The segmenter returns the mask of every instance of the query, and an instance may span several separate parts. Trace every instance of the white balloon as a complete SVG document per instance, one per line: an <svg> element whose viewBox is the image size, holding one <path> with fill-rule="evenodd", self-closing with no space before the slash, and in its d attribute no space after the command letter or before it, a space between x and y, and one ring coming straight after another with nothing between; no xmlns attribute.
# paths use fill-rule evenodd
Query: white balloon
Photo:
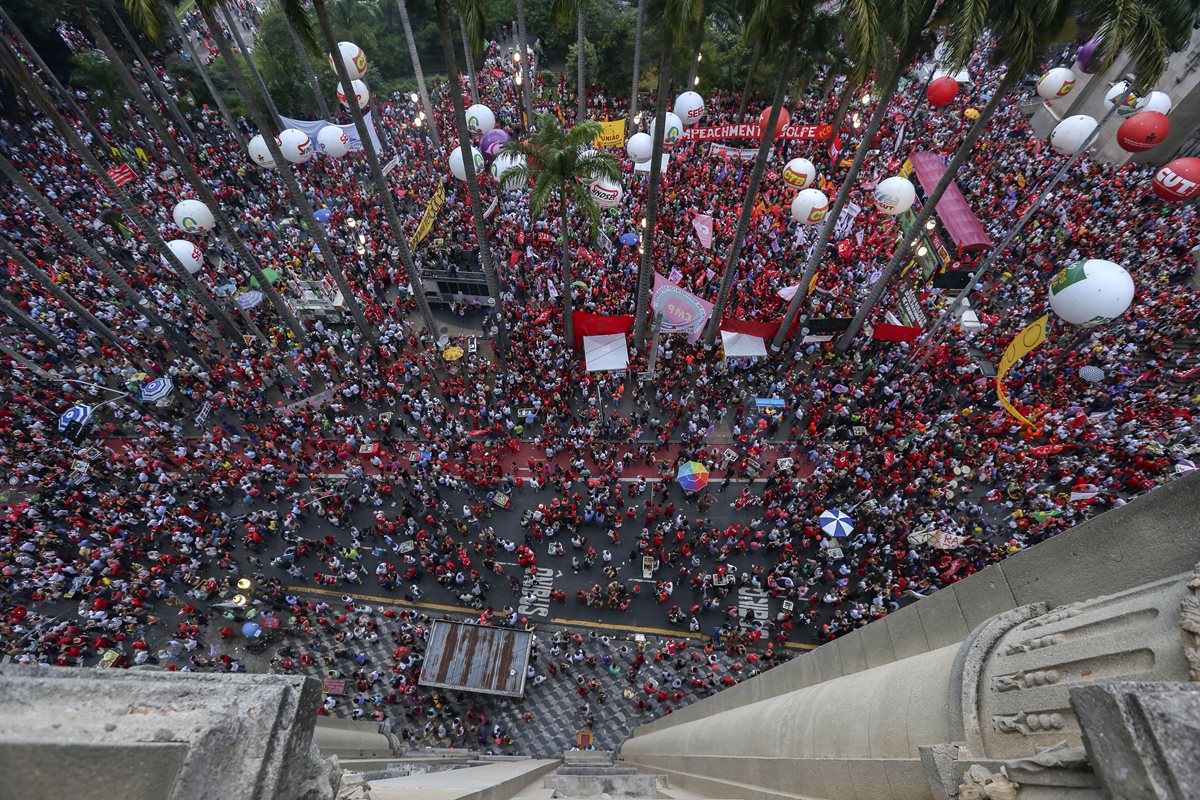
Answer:
<svg viewBox="0 0 1200 800"><path fill-rule="evenodd" d="M683 123L677 115L671 112L666 112L665 116L664 135L664 146L670 146L683 134L684 128ZM654 119L651 123L649 132L652 137L656 137L656 127L657 119Z"/></svg>
<svg viewBox="0 0 1200 800"><path fill-rule="evenodd" d="M515 179L503 180L506 173L514 167L523 166L527 163L524 156L501 152L493 161L490 168L493 179L505 190L514 190L524 188L523 183Z"/></svg>
<svg viewBox="0 0 1200 800"><path fill-rule="evenodd" d="M260 167L267 168L273 168L276 166L263 136L260 134L253 137L248 144L248 151L252 161ZM277 143L280 141L276 138Z"/></svg>
<svg viewBox="0 0 1200 800"><path fill-rule="evenodd" d="M370 92L368 87L363 81L355 79L351 83L360 110L364 110L368 107L370 100ZM345 93L341 84L339 83L337 89L337 96L340 102L344 105L348 105Z"/></svg>
<svg viewBox="0 0 1200 800"><path fill-rule="evenodd" d="M1135 286L1132 277L1122 266L1110 261L1098 259L1081 260L1062 270L1051 279L1049 290L1049 302L1052 310L1062 319L1071 324L1089 327L1109 322L1125 313L1131 304L1135 293Z"/></svg>
<svg viewBox="0 0 1200 800"><path fill-rule="evenodd" d="M307 134L297 129L290 128L282 131L279 136L280 148L282 154L286 160L294 164L300 164L305 163L312 159L314 152L311 140Z"/></svg>
<svg viewBox="0 0 1200 800"><path fill-rule="evenodd" d="M1117 99L1131 88L1126 81L1120 81L1112 86L1106 94L1103 102L1106 111L1111 110ZM1117 112L1119 116L1126 117L1138 111L1138 105L1139 99L1131 92Z"/></svg>
<svg viewBox="0 0 1200 800"><path fill-rule="evenodd" d="M215 219L213 213L203 202L192 199L187 199L179 202L175 205L172 215L175 225L181 230L188 233L202 232L206 233L212 231L215 226Z"/></svg>
<svg viewBox="0 0 1200 800"><path fill-rule="evenodd" d="M705 106L702 98L696 91L685 91L676 99L673 111L681 120L685 126L689 127L698 123L705 113Z"/></svg>
<svg viewBox="0 0 1200 800"><path fill-rule="evenodd" d="M626 144L627 151L631 159L636 163L644 163L650 160L652 156L653 146L653 138L648 134L643 132L639 132L630 137Z"/></svg>
<svg viewBox="0 0 1200 800"><path fill-rule="evenodd" d="M803 158L794 158L785 165L782 174L782 180L788 185L798 189L803 189L807 187L816 179L816 167L810 160Z"/></svg>
<svg viewBox="0 0 1200 800"><path fill-rule="evenodd" d="M461 147L456 147L449 156L449 167L453 176L463 181L467 180ZM476 176L482 174L484 167L484 162L483 157L479 150L471 146L472 159Z"/></svg>
<svg viewBox="0 0 1200 800"><path fill-rule="evenodd" d="M367 68L367 59L361 48L350 42L339 42L338 48L348 75L353 80L362 78ZM332 54L328 60L336 75L337 73Z"/></svg>
<svg viewBox="0 0 1200 800"><path fill-rule="evenodd" d="M200 271L203 265L203 254L200 248L192 242L187 240L178 239L167 242L168 247L190 275L195 275ZM163 265L169 269L174 269L163 255L162 260Z"/></svg>
<svg viewBox="0 0 1200 800"><path fill-rule="evenodd" d="M594 181L589 188L590 195L600 208L607 209L618 206L623 195L623 187L618 183L602 177Z"/></svg>
<svg viewBox="0 0 1200 800"><path fill-rule="evenodd" d="M1074 87L1076 80L1075 74L1071 69L1064 67L1058 67L1049 70L1041 76L1037 84L1037 91L1040 97L1048 101L1059 99L1067 95Z"/></svg>
<svg viewBox="0 0 1200 800"><path fill-rule="evenodd" d="M1074 115L1063 119L1052 131L1049 141L1051 146L1058 152L1065 155L1072 155L1079 150L1098 125L1097 121L1088 115Z"/></svg>
<svg viewBox="0 0 1200 800"><path fill-rule="evenodd" d="M823 220L829 210L829 202L827 196L819 190L814 188L809 188L799 192L793 200L791 206L791 212L794 220L803 224L815 224Z"/></svg>
<svg viewBox="0 0 1200 800"><path fill-rule="evenodd" d="M1152 91L1145 97L1138 100L1135 107L1139 111L1154 111L1165 114L1169 114L1173 106L1173 102L1168 94L1160 91Z"/></svg>
<svg viewBox="0 0 1200 800"><path fill-rule="evenodd" d="M349 138L343 129L335 125L327 125L318 130L317 141L318 149L322 154L337 158L344 156L349 150Z"/></svg>
<svg viewBox="0 0 1200 800"><path fill-rule="evenodd" d="M469 130L473 133L485 133L491 130L495 127L495 115L488 107L482 104L474 104L466 109L465 115Z"/></svg>
<svg viewBox="0 0 1200 800"><path fill-rule="evenodd" d="M916 197L916 190L911 181L901 176L893 176L879 182L874 190L873 199L877 209L882 213L889 216L896 216L908 210L914 204Z"/></svg>

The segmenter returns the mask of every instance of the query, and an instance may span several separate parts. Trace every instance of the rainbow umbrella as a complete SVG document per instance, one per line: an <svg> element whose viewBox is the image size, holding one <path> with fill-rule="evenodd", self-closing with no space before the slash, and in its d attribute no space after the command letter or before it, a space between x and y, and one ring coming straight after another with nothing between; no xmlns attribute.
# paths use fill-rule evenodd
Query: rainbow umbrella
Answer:
<svg viewBox="0 0 1200 800"><path fill-rule="evenodd" d="M709 471L703 464L695 461L688 461L678 469L677 480L682 488L688 491L698 491L703 489L708 485Z"/></svg>

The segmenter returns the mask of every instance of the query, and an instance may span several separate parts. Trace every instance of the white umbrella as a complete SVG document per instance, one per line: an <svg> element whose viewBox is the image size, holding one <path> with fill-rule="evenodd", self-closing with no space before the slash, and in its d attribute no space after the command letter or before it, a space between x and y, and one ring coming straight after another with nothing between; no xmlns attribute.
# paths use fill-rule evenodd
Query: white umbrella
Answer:
<svg viewBox="0 0 1200 800"><path fill-rule="evenodd" d="M819 519L820 527L825 533L838 538L843 538L849 535L854 529L853 520L840 510L832 509L822 513Z"/></svg>
<svg viewBox="0 0 1200 800"><path fill-rule="evenodd" d="M82 404L71 407L61 415L58 426L60 432L65 432L71 424L76 423L82 428L90 422L94 414L94 407Z"/></svg>
<svg viewBox="0 0 1200 800"><path fill-rule="evenodd" d="M151 403L156 402L170 395L174 388L173 383L170 378L162 377L151 381L142 388L140 395L141 401Z"/></svg>

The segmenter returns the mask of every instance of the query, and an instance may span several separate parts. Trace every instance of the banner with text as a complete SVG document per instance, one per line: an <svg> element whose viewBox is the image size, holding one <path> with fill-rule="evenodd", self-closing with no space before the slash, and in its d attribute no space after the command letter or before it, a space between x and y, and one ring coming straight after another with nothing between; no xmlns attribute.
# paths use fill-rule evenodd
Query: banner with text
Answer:
<svg viewBox="0 0 1200 800"><path fill-rule="evenodd" d="M713 310L714 306L668 280L656 272L651 302L651 306L654 311L662 314L661 330L665 333L686 333L690 342L697 342Z"/></svg>
<svg viewBox="0 0 1200 800"><path fill-rule="evenodd" d="M719 158L727 158L729 157L738 158L744 161L751 161L755 159L757 155L757 148L735 148L713 143L710 146L710 155Z"/></svg>
<svg viewBox="0 0 1200 800"><path fill-rule="evenodd" d="M410 240L410 247L415 250L430 231L445 201L445 188L444 181L440 181L428 204L420 223Z"/></svg>
<svg viewBox="0 0 1200 800"><path fill-rule="evenodd" d="M1034 424L1018 411L1006 397L1003 388L1003 378L1015 363L1046 340L1046 332L1048 315L1044 315L1030 324L1017 335L1008 346L999 363L996 376L996 388L999 401L1006 411L1028 428Z"/></svg>
<svg viewBox="0 0 1200 800"><path fill-rule="evenodd" d="M623 148L625 145L625 120L615 120L613 121L602 121L598 123L601 129L600 135L595 139L595 146L602 148Z"/></svg>
<svg viewBox="0 0 1200 800"><path fill-rule="evenodd" d="M688 128L679 139L681 141L700 141L705 142L726 139L745 139L760 140L762 136L762 125L756 124L729 124L717 126ZM828 139L833 133L831 125L792 125L784 128L777 138L792 140L811 140L818 141Z"/></svg>
<svg viewBox="0 0 1200 800"><path fill-rule="evenodd" d="M317 147L316 140L318 132L323 128L332 124L324 120L301 120L281 116L280 118L286 128L294 128L300 130L310 137L315 151ZM334 125L346 134L349 144L349 151L359 151L363 149L361 140L353 123L346 125ZM371 113L367 111L364 115L364 122L370 136L372 144L378 154L381 147Z"/></svg>

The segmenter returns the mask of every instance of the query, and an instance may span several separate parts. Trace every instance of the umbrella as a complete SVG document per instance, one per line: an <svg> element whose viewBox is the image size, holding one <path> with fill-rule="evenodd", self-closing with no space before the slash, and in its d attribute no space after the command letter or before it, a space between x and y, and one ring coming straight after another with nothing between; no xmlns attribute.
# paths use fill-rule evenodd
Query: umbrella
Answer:
<svg viewBox="0 0 1200 800"><path fill-rule="evenodd" d="M225 298L234 294L237 290L236 284L228 283L216 287L213 291L214 295L219 298Z"/></svg>
<svg viewBox="0 0 1200 800"><path fill-rule="evenodd" d="M1194 461L1187 459L1182 459L1175 464L1175 471L1179 474L1185 474L1196 470L1196 465Z"/></svg>
<svg viewBox="0 0 1200 800"><path fill-rule="evenodd" d="M683 489L687 491L698 491L703 489L708 485L709 471L703 464L695 461L688 461L680 467L677 476L677 480Z"/></svg>
<svg viewBox="0 0 1200 800"><path fill-rule="evenodd" d="M166 377L162 377L151 381L142 388L140 395L140 399L144 402L156 402L169 396L174 389L174 385L171 379Z"/></svg>
<svg viewBox="0 0 1200 800"><path fill-rule="evenodd" d="M1098 382L1104 380L1105 376L1105 372L1100 368L1093 365L1086 365L1078 369L1079 377L1088 382Z"/></svg>
<svg viewBox="0 0 1200 800"><path fill-rule="evenodd" d="M840 394L848 393L850 390L846 385L839 383L833 386L833 391Z"/></svg>
<svg viewBox="0 0 1200 800"><path fill-rule="evenodd" d="M258 636L261 631L261 628L259 624L252 622L245 622L241 629L242 634L248 638L254 637Z"/></svg>
<svg viewBox="0 0 1200 800"><path fill-rule="evenodd" d="M572 287L579 288L586 290L589 289L589 285L586 282L579 280L572 282Z"/></svg>
<svg viewBox="0 0 1200 800"><path fill-rule="evenodd" d="M619 241L626 246L636 245L639 240L638 234L634 232L628 232L619 236Z"/></svg>
<svg viewBox="0 0 1200 800"><path fill-rule="evenodd" d="M94 407L87 405L77 405L70 408L61 415L58 426L60 432L65 432L68 427L72 424L77 424L81 427L86 426L91 420L94 414Z"/></svg>
<svg viewBox="0 0 1200 800"><path fill-rule="evenodd" d="M854 531L854 524L852 519L840 510L831 509L822 513L819 519L821 529L826 533L837 538L844 538Z"/></svg>
<svg viewBox="0 0 1200 800"><path fill-rule="evenodd" d="M461 359L465 353L462 347L456 346L452 346L443 351L443 358L447 361L455 361Z"/></svg>
<svg viewBox="0 0 1200 800"><path fill-rule="evenodd" d="M277 270L271 268L267 268L262 270L263 275L265 276L269 284L273 285L279 281L280 275ZM255 288L261 288L256 277L251 277L249 280L250 285Z"/></svg>
<svg viewBox="0 0 1200 800"><path fill-rule="evenodd" d="M278 618L273 616L263 616L260 621L261 627L268 629L278 629L280 626L280 622Z"/></svg>
<svg viewBox="0 0 1200 800"><path fill-rule="evenodd" d="M235 298L235 303L244 310L249 310L255 308L263 302L264 296L261 291L253 290L249 290L240 295Z"/></svg>
<svg viewBox="0 0 1200 800"><path fill-rule="evenodd" d="M332 211L327 208L322 208L315 211L313 217L317 221L323 223L328 221L332 215Z"/></svg>

